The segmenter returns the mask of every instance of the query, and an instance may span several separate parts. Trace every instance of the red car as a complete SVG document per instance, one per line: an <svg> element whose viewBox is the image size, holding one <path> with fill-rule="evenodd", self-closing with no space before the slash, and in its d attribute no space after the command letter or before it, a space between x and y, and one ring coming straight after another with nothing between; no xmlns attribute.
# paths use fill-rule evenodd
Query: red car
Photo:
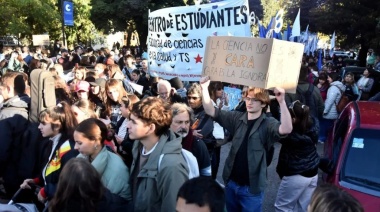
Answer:
<svg viewBox="0 0 380 212"><path fill-rule="evenodd" d="M331 183L345 190L359 200L366 212L380 212L380 102L350 102L340 115L334 126L333 130L325 144L324 149L324 155L332 161L334 167L332 172L323 175L323 181Z"/></svg>

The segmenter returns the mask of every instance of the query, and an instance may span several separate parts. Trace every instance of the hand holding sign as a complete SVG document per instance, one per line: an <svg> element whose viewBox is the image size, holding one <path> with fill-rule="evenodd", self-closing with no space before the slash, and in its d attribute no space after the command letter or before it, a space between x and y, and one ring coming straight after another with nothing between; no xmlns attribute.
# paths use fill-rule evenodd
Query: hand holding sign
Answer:
<svg viewBox="0 0 380 212"><path fill-rule="evenodd" d="M205 76L200 79L200 84L203 90L204 89L208 89L210 82L210 78L209 76Z"/></svg>
<svg viewBox="0 0 380 212"><path fill-rule="evenodd" d="M277 87L275 88L274 89L274 93L276 98L279 103L281 103L285 101L285 90L283 88Z"/></svg>

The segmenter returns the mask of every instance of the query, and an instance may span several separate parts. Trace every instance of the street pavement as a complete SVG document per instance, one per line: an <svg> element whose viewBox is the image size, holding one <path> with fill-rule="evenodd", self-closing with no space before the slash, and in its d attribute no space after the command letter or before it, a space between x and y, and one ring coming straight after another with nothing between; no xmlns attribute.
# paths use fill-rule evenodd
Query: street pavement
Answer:
<svg viewBox="0 0 380 212"><path fill-rule="evenodd" d="M268 173L267 186L265 192L264 191L265 197L264 195L263 210L265 212L271 212L275 211L274 204L279 186L280 184L280 177L279 179L277 172L276 174L276 169L278 158L279 152L281 147L280 143L276 142L274 146L275 146L275 151L273 159L271 164L268 168ZM226 145L222 146L221 151L221 157L220 164L217 177L218 182L224 184L222 177L222 173L225 161L231 147L231 143L227 143ZM317 147L317 151L321 157L323 153L323 144L318 143Z"/></svg>

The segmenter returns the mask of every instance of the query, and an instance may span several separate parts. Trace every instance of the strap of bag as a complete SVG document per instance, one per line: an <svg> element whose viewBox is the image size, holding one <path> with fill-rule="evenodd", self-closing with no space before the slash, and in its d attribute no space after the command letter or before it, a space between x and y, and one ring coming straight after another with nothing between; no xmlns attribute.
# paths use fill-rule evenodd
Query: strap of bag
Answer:
<svg viewBox="0 0 380 212"><path fill-rule="evenodd" d="M342 97L344 92L336 85L332 85L336 87L337 87L341 94L341 99ZM337 106L336 100L334 100L335 106ZM339 104L340 99L338 102Z"/></svg>

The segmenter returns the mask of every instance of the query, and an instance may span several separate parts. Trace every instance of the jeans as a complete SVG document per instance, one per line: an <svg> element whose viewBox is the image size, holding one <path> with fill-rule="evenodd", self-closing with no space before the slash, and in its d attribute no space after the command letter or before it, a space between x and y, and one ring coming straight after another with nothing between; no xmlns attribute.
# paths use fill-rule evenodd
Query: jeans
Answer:
<svg viewBox="0 0 380 212"><path fill-rule="evenodd" d="M249 186L241 186L234 182L235 181L230 180L227 184L225 189L226 195L226 207L228 212L261 212L262 210L262 203L264 195L264 191L257 194L252 194L250 191Z"/></svg>
<svg viewBox="0 0 380 212"><path fill-rule="evenodd" d="M290 211L297 212L306 212L311 199L311 197L317 185L318 175L308 178L309 177L304 177L300 175L295 175L291 176L284 176L281 181L280 187L279 187L275 203L275 212L286 212Z"/></svg>

